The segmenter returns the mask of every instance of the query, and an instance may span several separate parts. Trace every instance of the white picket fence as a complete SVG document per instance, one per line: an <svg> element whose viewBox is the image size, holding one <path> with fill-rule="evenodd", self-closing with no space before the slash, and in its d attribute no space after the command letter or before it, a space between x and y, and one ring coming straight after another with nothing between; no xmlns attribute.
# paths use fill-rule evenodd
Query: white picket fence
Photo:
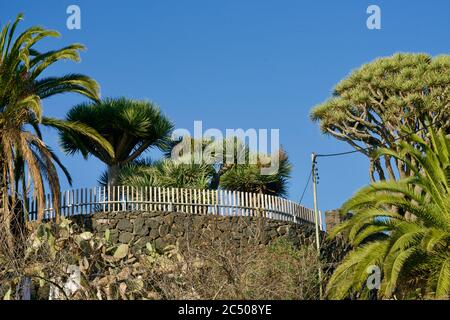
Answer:
<svg viewBox="0 0 450 320"><path fill-rule="evenodd" d="M255 216L297 223L315 223L314 211L290 200L270 195L234 191L151 187L108 186L70 190L61 193L60 204L60 215L67 217L82 215L88 215L98 212L143 211L165 211L195 214L206 214L228 216ZM47 195L45 201L44 219L50 219L56 217L51 196ZM29 198L29 210L30 220L35 220L37 216L37 202L35 198ZM319 226L322 226L321 214L319 214Z"/></svg>

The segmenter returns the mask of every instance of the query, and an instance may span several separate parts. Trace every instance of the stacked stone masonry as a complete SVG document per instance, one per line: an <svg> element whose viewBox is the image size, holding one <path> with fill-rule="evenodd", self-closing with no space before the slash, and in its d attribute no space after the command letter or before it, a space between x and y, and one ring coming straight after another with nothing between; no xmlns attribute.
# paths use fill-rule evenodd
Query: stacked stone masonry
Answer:
<svg viewBox="0 0 450 320"><path fill-rule="evenodd" d="M114 243L125 243L135 250L145 247L147 243L153 244L159 251L170 245L177 245L182 248L183 246L213 239L231 241L237 246L256 245L267 245L280 238L285 238L291 241L296 245L313 241L314 237L314 226L307 224L297 224L257 217L232 217L212 215L198 215L168 212L114 212L110 213L97 213L93 215L82 217L83 225L98 234L104 234L108 228L110 235L110 240Z"/></svg>

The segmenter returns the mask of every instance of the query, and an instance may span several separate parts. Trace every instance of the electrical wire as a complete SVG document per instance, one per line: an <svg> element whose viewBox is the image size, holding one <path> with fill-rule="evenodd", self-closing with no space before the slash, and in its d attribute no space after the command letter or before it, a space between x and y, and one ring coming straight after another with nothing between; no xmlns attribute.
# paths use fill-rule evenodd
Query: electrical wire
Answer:
<svg viewBox="0 0 450 320"><path fill-rule="evenodd" d="M316 154L316 157L330 157L346 155L356 153L365 150L367 151L371 149L375 149L372 147L365 147L367 148L362 148L345 152L336 153L328 154ZM421 131L429 128L441 122L442 121L436 121L433 123L429 124L429 125L417 130L417 131L410 133L407 134L403 136L400 135L392 141L394 142L407 137L413 134L415 134Z"/></svg>
<svg viewBox="0 0 450 320"><path fill-rule="evenodd" d="M337 153L323 154L317 154L314 156L319 157L330 157L341 156L355 153L359 152L363 150L368 150L374 147L365 147L367 148L362 148L360 149ZM402 139L410 135L415 134L423 130L433 126L441 122L442 121L435 121L429 125L417 130L417 131L410 133L406 135L397 137L393 140L394 142L400 139ZM307 181L304 189L300 198L299 204L300 202L300 205L302 201L306 192L312 176L312 170L311 170Z"/></svg>
<svg viewBox="0 0 450 320"><path fill-rule="evenodd" d="M307 190L307 189L312 177L312 169L309 174L309 177L307 178L307 182L304 189L300 199L299 204L301 204Z"/></svg>

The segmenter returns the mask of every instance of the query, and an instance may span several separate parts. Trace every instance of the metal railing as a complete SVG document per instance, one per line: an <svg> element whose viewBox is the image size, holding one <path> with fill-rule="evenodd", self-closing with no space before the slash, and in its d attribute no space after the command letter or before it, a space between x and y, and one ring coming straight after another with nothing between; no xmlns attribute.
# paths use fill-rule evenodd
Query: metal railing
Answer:
<svg viewBox="0 0 450 320"><path fill-rule="evenodd" d="M165 211L195 214L230 216L254 216L297 223L309 223L314 224L314 211L290 200L270 195L236 191L151 187L109 186L107 187L99 187L78 189L62 192L60 196L60 215L66 217L93 214L97 212L143 211ZM50 219L55 217L55 212L51 195L46 195L45 202L44 219ZM29 210L30 220L36 220L38 209L36 198L29 198ZM320 222L322 226L321 217L319 213Z"/></svg>

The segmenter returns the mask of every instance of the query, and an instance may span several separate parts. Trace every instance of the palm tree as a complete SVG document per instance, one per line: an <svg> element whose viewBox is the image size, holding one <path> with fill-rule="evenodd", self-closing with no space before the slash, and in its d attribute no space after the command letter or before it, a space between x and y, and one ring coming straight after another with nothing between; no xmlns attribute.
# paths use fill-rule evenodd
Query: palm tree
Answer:
<svg viewBox="0 0 450 320"><path fill-rule="evenodd" d="M0 36L0 207L0 220L1 233L5 236L9 252L13 251L14 245L13 224L24 220L27 216L27 204L28 190L32 188L38 206L37 221L43 220L45 197L44 182L47 181L51 192L57 220L59 219L59 210L60 186L55 164L60 166L70 183L71 179L67 170L53 152L42 139L40 129L41 125L71 132L78 132L104 146L108 152L112 152L106 141L93 130L81 124L67 122L43 116L42 99L58 94L69 92L79 93L91 99L98 100L98 84L86 75L70 74L59 77L41 77L42 73L50 66L61 60L79 61L79 51L85 49L81 44L75 44L56 50L41 53L32 48L42 39L59 35L56 31L48 30L38 27L31 27L15 37L15 30L24 16L20 13L13 24L9 23L1 29Z"/></svg>
<svg viewBox="0 0 450 320"><path fill-rule="evenodd" d="M164 171L169 175L173 175L169 179L174 180L178 177L180 185L184 185L186 181L197 181L200 189L218 189L219 185L220 175L222 173L223 163L216 152L227 153L224 149L225 145L224 140L220 146L219 141L206 137L200 139L195 139L189 136L184 136L177 139L169 141L164 148L165 165L165 169L160 171ZM188 179L181 178L187 175L191 177ZM204 183L199 182L204 181Z"/></svg>
<svg viewBox="0 0 450 320"><path fill-rule="evenodd" d="M46 30L40 27L30 27L13 39L17 26L24 16L20 13L11 27L10 22L0 31L0 189L0 213L7 236L11 248L12 242L10 227L18 202L20 179L22 183L22 202L27 196L27 184L32 183L38 206L38 221L42 221L44 210L44 181L47 180L53 197L53 203L58 219L59 197L59 181L55 164L60 165L70 180L67 171L52 151L44 142L40 133L39 125L49 126L62 130L79 133L88 136L99 144L104 145L106 150L111 153L111 148L107 147L107 142L92 129L82 124L66 122L56 119L44 117L41 100L54 95L69 92L75 92L92 99L98 100L98 86L96 82L87 76L76 74L71 74L58 77L40 77L46 68L58 61L63 60L79 61L79 53L84 47L78 44L70 45L61 49L40 53L33 48L39 41L47 37L55 37L59 35L56 31ZM29 179L28 183L25 182L27 174Z"/></svg>
<svg viewBox="0 0 450 320"><path fill-rule="evenodd" d="M249 147L236 137L233 137L217 141L206 138L200 142L188 137L184 137L176 141L171 142L165 153L166 157L171 157L173 149L181 143L186 144L191 144L191 151L195 149L194 146L197 141L203 154L203 163L208 164L212 164L213 171L206 169L212 176L208 175L210 183L208 184L209 188L214 189L220 188L225 189L247 192L252 192L280 196L287 196L287 183L289 179L292 168L285 151L281 150L278 155L279 165L277 172L270 174L263 174L261 169L271 163L271 157L260 153L254 153L249 150ZM229 161L229 155L233 159L231 163ZM198 171L203 176L203 170ZM180 160L185 163L187 161ZM183 157L187 156L182 154Z"/></svg>
<svg viewBox="0 0 450 320"><path fill-rule="evenodd" d="M63 149L70 154L80 153L86 158L91 154L108 165L108 185L118 185L118 177L121 167L137 159L144 152L151 147L164 148L168 140L173 125L169 119L161 113L160 109L153 103L145 101L140 101L124 98L117 99L105 99L99 102L83 103L72 108L67 115L67 121L82 123L93 128L98 132L112 145L114 152L113 156L96 142L77 133L71 132L62 132L60 136Z"/></svg>
<svg viewBox="0 0 450 320"><path fill-rule="evenodd" d="M388 156L403 161L415 175L396 181L373 183L359 191L341 207L341 214L352 213L351 217L333 230L332 235L342 234L354 248L335 271L328 284L327 291L330 298L339 299L358 294L363 298L368 297L370 292L365 283L368 276L367 268L373 265L380 267L383 277L377 296L384 298L398 296L411 299L416 292L422 297L449 299L450 293L450 139L441 128L438 132L430 129L426 140L410 132L406 132L411 138L412 144L404 142L399 143L399 152L382 148L373 155L377 157ZM406 211L413 215L405 215Z"/></svg>
<svg viewBox="0 0 450 320"><path fill-rule="evenodd" d="M257 154L257 164L252 164L250 163L226 165L222 168L222 172L220 178L220 187L224 189L258 193L286 197L287 195L287 183L289 179L292 168L285 151L281 150L279 153L279 168L275 173L267 174L262 174L261 169L264 168L266 163L270 163L270 157L262 154Z"/></svg>

